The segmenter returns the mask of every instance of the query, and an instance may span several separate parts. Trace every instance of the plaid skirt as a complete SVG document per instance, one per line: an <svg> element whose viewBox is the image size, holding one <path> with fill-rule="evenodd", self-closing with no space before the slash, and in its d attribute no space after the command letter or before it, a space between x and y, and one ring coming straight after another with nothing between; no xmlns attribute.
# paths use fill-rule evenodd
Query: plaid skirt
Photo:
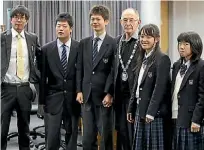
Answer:
<svg viewBox="0 0 204 150"><path fill-rule="evenodd" d="M145 123L145 120L140 118L141 117L137 116L136 115L135 122L134 138L132 150L164 150L164 143L163 126L163 119L161 118L156 118L150 123Z"/></svg>
<svg viewBox="0 0 204 150"><path fill-rule="evenodd" d="M202 127L200 132L196 133L191 132L189 128L186 128L176 127L175 123L173 123L174 125L173 129L172 146L172 150L204 150L204 127Z"/></svg>

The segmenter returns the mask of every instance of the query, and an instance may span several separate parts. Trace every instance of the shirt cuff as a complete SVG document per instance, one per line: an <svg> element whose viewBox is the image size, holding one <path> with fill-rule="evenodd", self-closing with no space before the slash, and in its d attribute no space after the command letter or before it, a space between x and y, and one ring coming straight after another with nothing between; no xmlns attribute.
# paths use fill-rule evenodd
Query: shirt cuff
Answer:
<svg viewBox="0 0 204 150"><path fill-rule="evenodd" d="M146 117L150 119L154 120L154 117L150 115L147 114Z"/></svg>
<svg viewBox="0 0 204 150"><path fill-rule="evenodd" d="M196 123L192 122L192 124L198 127L200 127L200 125Z"/></svg>

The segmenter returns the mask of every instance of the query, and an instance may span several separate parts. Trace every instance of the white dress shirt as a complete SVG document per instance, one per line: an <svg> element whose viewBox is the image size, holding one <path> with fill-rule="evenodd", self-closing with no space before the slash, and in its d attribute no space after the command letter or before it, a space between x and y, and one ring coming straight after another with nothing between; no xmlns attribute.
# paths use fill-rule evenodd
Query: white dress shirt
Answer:
<svg viewBox="0 0 204 150"><path fill-rule="evenodd" d="M57 38L57 43L58 51L60 59L61 60L63 48L62 44L63 46L64 43L63 43L58 39ZM65 44L66 46L67 62L68 62L69 55L70 51L71 43L71 37Z"/></svg>
<svg viewBox="0 0 204 150"><path fill-rule="evenodd" d="M10 59L9 66L4 79L4 82L11 83L15 83L28 82L30 72L29 59L28 50L25 35L24 30L20 33L22 40L22 46L24 57L23 56L24 66L24 76L21 80L17 75L17 47L18 37L17 39L18 32L16 31L12 28L11 31L12 35L11 50L11 54Z"/></svg>
<svg viewBox="0 0 204 150"><path fill-rule="evenodd" d="M101 46L106 35L106 32L105 32L99 36L96 35L96 33L94 33L94 40L96 37L98 37L101 39L98 41L98 53L99 51ZM94 45L94 41L93 39L93 47Z"/></svg>

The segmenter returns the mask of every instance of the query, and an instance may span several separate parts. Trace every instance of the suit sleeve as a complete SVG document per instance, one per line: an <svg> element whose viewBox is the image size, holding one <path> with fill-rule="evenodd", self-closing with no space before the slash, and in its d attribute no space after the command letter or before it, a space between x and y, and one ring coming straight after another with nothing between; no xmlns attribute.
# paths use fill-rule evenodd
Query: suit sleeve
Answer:
<svg viewBox="0 0 204 150"><path fill-rule="evenodd" d="M152 96L149 104L148 109L146 114L150 115L154 117L155 117L159 108L160 104L164 99L165 101L164 97L166 93L170 75L170 69L171 63L169 57L166 55L161 58L160 59L157 65L156 72L157 70L157 74L156 81Z"/></svg>
<svg viewBox="0 0 204 150"><path fill-rule="evenodd" d="M198 101L195 107L195 109L193 113L192 122L199 124L201 124L202 121L204 116L204 64L200 69L199 77L198 90Z"/></svg>
<svg viewBox="0 0 204 150"><path fill-rule="evenodd" d="M41 75L39 87L40 91L39 92L39 105L45 105L46 91L47 87L46 89L47 79L47 63L46 52L46 48L42 48L42 53L41 57L42 61L40 68L41 68Z"/></svg>
<svg viewBox="0 0 204 150"><path fill-rule="evenodd" d="M134 116L134 114L136 111L136 100L135 96L137 87L137 82L138 82L136 78L134 79L134 83L131 95L128 106L127 113L132 113Z"/></svg>
<svg viewBox="0 0 204 150"><path fill-rule="evenodd" d="M81 40L77 49L78 53L76 67L76 93L81 92L82 92L82 87L83 71L83 43Z"/></svg>
<svg viewBox="0 0 204 150"><path fill-rule="evenodd" d="M113 96L114 88L114 84L113 86L114 82L114 74L115 60L115 56L114 58L115 54L114 56L116 49L116 42L117 41L113 40L112 49L111 64L111 69L107 79L106 82L105 86L104 93L107 93Z"/></svg>
<svg viewBox="0 0 204 150"><path fill-rule="evenodd" d="M36 45L35 50L36 62L37 68L40 72L41 68L39 67L41 67L42 59L41 57L42 53L38 38L36 35Z"/></svg>

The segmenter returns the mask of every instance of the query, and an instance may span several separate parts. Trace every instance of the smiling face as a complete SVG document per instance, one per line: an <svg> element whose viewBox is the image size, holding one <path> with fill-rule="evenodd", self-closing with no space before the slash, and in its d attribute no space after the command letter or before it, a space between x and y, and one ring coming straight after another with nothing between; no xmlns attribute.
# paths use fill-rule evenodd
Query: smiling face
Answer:
<svg viewBox="0 0 204 150"><path fill-rule="evenodd" d="M56 25L56 34L58 38L62 41L68 41L71 35L72 29L68 23L67 21L58 21Z"/></svg>
<svg viewBox="0 0 204 150"><path fill-rule="evenodd" d="M142 49L146 50L147 51L151 51L155 46L158 41L159 43L159 39L152 36L148 35L144 32L144 30L141 31L140 39L140 43L142 47Z"/></svg>
<svg viewBox="0 0 204 150"><path fill-rule="evenodd" d="M90 24L93 30L97 33L103 33L105 30L106 26L109 22L109 21L104 19L101 15L93 14L90 19Z"/></svg>
<svg viewBox="0 0 204 150"><path fill-rule="evenodd" d="M121 22L121 24L125 33L129 35L133 35L137 30L139 26L140 23L139 16L134 10L130 9L125 9L127 10L123 11L120 22Z"/></svg>

